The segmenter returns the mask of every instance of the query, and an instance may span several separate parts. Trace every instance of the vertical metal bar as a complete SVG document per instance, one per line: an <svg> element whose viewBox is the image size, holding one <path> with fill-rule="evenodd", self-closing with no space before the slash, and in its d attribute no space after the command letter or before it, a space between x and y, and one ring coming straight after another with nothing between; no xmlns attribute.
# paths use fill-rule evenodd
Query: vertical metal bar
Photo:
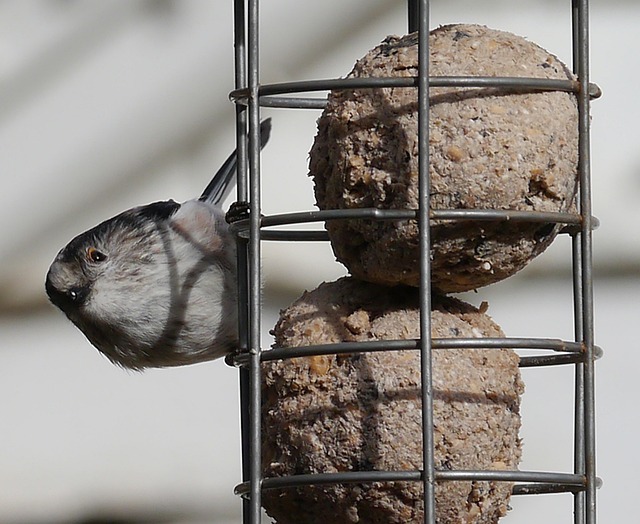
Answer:
<svg viewBox="0 0 640 524"><path fill-rule="evenodd" d="M260 361L261 339L261 262L260 227L261 208L260 165L260 117L258 92L259 84L259 9L258 0L248 0L248 78L249 98L248 102L249 120L250 227L249 248L249 303L250 401L250 512L252 524L259 524L261 513L261 484L262 480L261 465L261 372Z"/></svg>
<svg viewBox="0 0 640 524"><path fill-rule="evenodd" d="M585 475L585 425L584 392L584 362L575 365L574 372L574 474ZM582 342L584 337L583 330L582 259L580 233L572 235L573 292L574 300L574 337L577 342ZM572 0L572 68L574 73L578 75L578 64L580 60L579 43L579 18L577 0ZM585 503L586 499L584 491L578 491L574 494L573 505L574 524L585 524Z"/></svg>
<svg viewBox="0 0 640 524"><path fill-rule="evenodd" d="M571 16L572 14L572 70L577 76L578 72L578 64L580 60L579 41L579 25L580 21L579 12L579 0L572 0L572 5L571 7L572 11Z"/></svg>
<svg viewBox="0 0 640 524"><path fill-rule="evenodd" d="M240 410L241 420L240 424L241 434L242 464L242 478L243 482L249 481L251 477L251 422L250 399L250 374L248 369L240 367L239 374L240 400ZM240 264L239 267L239 280L238 297L248 297L247 276L247 244L244 240L238 247L238 257L239 265L241 260L244 268L243 279L240 278ZM246 335L248 331L247 307L246 300L239 300L239 304L243 311L243 315L239 319L240 347L246 350L247 346L247 339ZM242 519L243 524L251 524L251 512L250 501L243 497L242 500Z"/></svg>
<svg viewBox="0 0 640 524"><path fill-rule="evenodd" d="M418 49L419 60L418 71L418 100L419 116L418 121L419 155L418 163L419 173L419 212L420 252L420 319L421 341L420 348L421 360L422 392L423 482L424 520L425 524L435 524L435 471L433 421L432 358L431 324L430 231L429 211L430 207L429 142L429 0L420 0L418 27L419 34Z"/></svg>
<svg viewBox="0 0 640 524"><path fill-rule="evenodd" d="M247 57L245 23L245 0L234 0L234 49L235 71L235 88L239 89L247 87ZM247 122L246 109L243 104L235 104L236 116L236 137L237 159L237 197L238 201L248 201L247 176Z"/></svg>
<svg viewBox="0 0 640 524"><path fill-rule="evenodd" d="M238 323L239 347L245 351L248 346L248 311L247 307L248 285L248 273L247 242L240 239L237 243ZM240 368L239 373L241 445L242 459L242 481L248 481L250 477L250 447L249 428L250 424L249 395L250 384L249 371L245 368ZM234 43L235 89L246 87L246 44L244 0L234 0ZM244 106L236 103L236 138L237 164L237 201L244 201L248 200L247 181L247 157L246 110ZM250 524L250 512L249 501L243 497L242 502L243 524Z"/></svg>
<svg viewBox="0 0 640 524"><path fill-rule="evenodd" d="M408 14L408 32L411 33L418 31L419 27L418 21L419 11L418 0L407 0Z"/></svg>
<svg viewBox="0 0 640 524"><path fill-rule="evenodd" d="M584 397L584 362L575 365L574 374L574 474L585 475L585 420ZM583 339L583 313L582 276L582 262L580 234L574 234L572 238L573 268L574 321L575 340L580 343ZM585 524L585 491L577 491L574 495L574 524Z"/></svg>
<svg viewBox="0 0 640 524"><path fill-rule="evenodd" d="M592 251L592 217L590 167L590 102L588 89L589 83L589 31L588 0L577 0L577 36L578 53L577 70L580 89L578 96L579 124L579 162L580 192L580 210L582 221L580 236L582 277L581 281L583 302L582 307L583 342L586 352L584 366L585 454L585 472L587 483L585 495L585 524L596 524L596 482L595 459L595 372L594 349L593 310Z"/></svg>

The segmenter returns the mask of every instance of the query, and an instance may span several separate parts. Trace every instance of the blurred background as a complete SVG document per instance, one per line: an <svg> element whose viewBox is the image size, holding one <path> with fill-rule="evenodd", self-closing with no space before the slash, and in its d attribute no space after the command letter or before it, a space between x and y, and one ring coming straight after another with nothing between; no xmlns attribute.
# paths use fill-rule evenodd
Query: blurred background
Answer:
<svg viewBox="0 0 640 524"><path fill-rule="evenodd" d="M128 207L161 199L185 200L198 194L234 145L233 108L227 97L233 86L232 2L197 0L0 0L0 174L3 183L0 236L0 523L193 522L240 523L240 502L232 493L240 478L238 372L219 361L179 369L127 372L111 366L45 298L44 274L57 251L75 235ZM594 213L603 223L594 236L596 342L606 353L597 365L598 473L605 480L597 501L601 522L623 522L637 511L633 500L640 463L635 445L638 437L637 383L640 364L636 330L640 266L640 214L638 66L640 3L632 0L591 1L591 77L605 92L593 105L592 161ZM399 0L270 0L261 6L261 78L263 83L345 76L358 58L388 35L406 33L406 2ZM475 305L489 301L489 313L510 336L573 337L569 238L564 236L524 271L505 282L462 296ZM522 370L528 388L523 400L524 469L566 471L572 470L572 368ZM306 164L319 112L310 110L263 110L265 116L273 116L273 134L263 158L264 213L313 209L314 199ZM525 36L571 64L570 1L432 1L432 26L457 22L479 23ZM346 273L334 259L328 244L264 245L265 298L264 345L272 344L268 332L282 309L306 290ZM572 522L570 494L515 498L505 524Z"/></svg>

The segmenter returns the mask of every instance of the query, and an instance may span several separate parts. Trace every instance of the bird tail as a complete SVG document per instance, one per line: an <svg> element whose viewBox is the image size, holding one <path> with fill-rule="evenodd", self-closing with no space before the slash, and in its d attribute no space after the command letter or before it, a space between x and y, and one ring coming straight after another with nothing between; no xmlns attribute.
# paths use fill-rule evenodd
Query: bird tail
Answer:
<svg viewBox="0 0 640 524"><path fill-rule="evenodd" d="M198 199L218 206L228 196L235 184L237 165L237 150L235 150L225 161L215 174L201 195ZM267 118L260 124L260 149L264 148L269 139L271 130L271 118Z"/></svg>

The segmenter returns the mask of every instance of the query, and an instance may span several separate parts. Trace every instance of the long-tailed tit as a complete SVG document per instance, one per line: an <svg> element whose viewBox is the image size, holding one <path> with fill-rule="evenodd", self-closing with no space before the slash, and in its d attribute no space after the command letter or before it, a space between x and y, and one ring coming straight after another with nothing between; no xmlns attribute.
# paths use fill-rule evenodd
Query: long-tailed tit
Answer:
<svg viewBox="0 0 640 524"><path fill-rule="evenodd" d="M236 245L220 205L234 185L237 166L237 154L235 150L216 174L200 198L179 203L172 200L157 202L127 210L76 237L58 253L47 274L45 287L50 300L80 329L94 346L114 363L125 368L140 370L144 368L178 366L219 358L233 351L237 346L237 302ZM261 126L261 147L266 144L270 131L270 120L265 120Z"/></svg>

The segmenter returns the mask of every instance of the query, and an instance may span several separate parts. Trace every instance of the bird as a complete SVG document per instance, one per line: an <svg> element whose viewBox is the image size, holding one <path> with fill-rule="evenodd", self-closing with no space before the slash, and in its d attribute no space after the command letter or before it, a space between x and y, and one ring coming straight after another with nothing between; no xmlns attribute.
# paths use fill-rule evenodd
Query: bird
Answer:
<svg viewBox="0 0 640 524"><path fill-rule="evenodd" d="M237 149L221 166L199 198L180 203L173 200L159 201L129 209L76 236L56 255L46 275L45 289L51 303L61 310L98 350L117 366L132 370L181 366L217 359L233 352L238 346L238 327L236 242L220 205L234 186L237 168ZM272 122L267 118L260 125L260 148L265 146L270 136Z"/></svg>

